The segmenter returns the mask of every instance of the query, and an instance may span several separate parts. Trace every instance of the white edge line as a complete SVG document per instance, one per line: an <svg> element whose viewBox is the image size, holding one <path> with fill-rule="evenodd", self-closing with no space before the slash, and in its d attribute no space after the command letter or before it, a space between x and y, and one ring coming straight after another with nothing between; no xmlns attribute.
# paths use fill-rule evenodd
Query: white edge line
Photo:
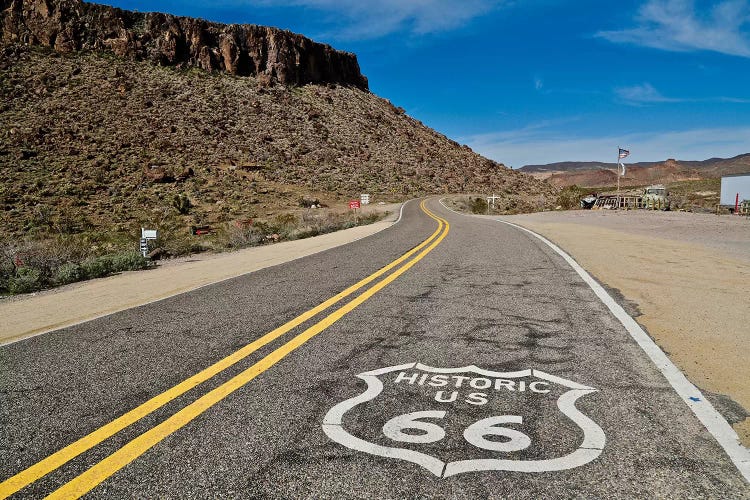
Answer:
<svg viewBox="0 0 750 500"><path fill-rule="evenodd" d="M323 252L344 246L375 235L398 224L402 219L405 206L414 199L410 199L402 203L400 210L399 218L392 224L386 227L380 229L374 233L360 237L342 244L316 251L312 253L290 259L290 260L244 273L207 283L160 298L132 306L91 317L72 323L59 326L30 335L17 338L7 342L0 342L0 347L2 347L59 330L76 326L125 311L136 308L170 299L180 295L192 292L227 281L249 275L259 271L282 265ZM85 281L80 283L85 285Z"/></svg>
<svg viewBox="0 0 750 500"><path fill-rule="evenodd" d="M407 203L408 203L413 200L407 200L406 202L402 203L400 210L398 219L391 225L393 225L397 224L402 220L403 214L404 209ZM376 234L378 233L373 233Z"/></svg>
<svg viewBox="0 0 750 500"><path fill-rule="evenodd" d="M498 219L490 219L526 232L542 241L565 260L590 287L597 296L618 320L661 372L673 388L724 450L745 479L750 483L750 451L741 444L738 435L725 419L703 395L699 389L688 380L685 376L643 329L610 295L599 283L568 254L546 238L528 229L516 224ZM459 215L472 216L457 212L446 206L441 198L440 203L448 210ZM690 400L696 397L699 401Z"/></svg>

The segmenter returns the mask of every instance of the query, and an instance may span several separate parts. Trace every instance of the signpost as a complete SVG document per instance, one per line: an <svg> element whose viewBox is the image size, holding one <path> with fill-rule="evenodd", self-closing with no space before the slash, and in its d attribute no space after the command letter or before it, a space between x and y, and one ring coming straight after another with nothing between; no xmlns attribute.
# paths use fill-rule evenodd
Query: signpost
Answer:
<svg viewBox="0 0 750 500"><path fill-rule="evenodd" d="M487 197L487 202L488 206L487 213L489 216L489 212L490 208L495 209L495 204L496 200L498 200L502 198L501 196L497 196L493 194L494 195Z"/></svg>
<svg viewBox="0 0 750 500"><path fill-rule="evenodd" d="M350 200L349 203L349 208L353 210L356 210L361 208L361 202L358 200Z"/></svg>
<svg viewBox="0 0 750 500"><path fill-rule="evenodd" d="M148 253L148 241L157 239L157 230L149 230L142 228L140 243L140 250L143 256L143 257L147 257Z"/></svg>
<svg viewBox="0 0 750 500"><path fill-rule="evenodd" d="M361 205L366 205L370 204L370 194L361 194L360 201L361 199Z"/></svg>

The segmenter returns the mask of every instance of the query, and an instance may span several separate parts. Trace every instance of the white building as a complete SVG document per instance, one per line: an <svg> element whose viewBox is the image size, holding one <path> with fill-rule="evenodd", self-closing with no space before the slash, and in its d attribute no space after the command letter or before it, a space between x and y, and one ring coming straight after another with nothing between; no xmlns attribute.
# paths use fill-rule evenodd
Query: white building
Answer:
<svg viewBox="0 0 750 500"><path fill-rule="evenodd" d="M750 173L743 173L745 174L740 174L724 176L721 179L721 185L720 204L722 205L734 207L738 194L739 196L739 202L746 200L750 200Z"/></svg>

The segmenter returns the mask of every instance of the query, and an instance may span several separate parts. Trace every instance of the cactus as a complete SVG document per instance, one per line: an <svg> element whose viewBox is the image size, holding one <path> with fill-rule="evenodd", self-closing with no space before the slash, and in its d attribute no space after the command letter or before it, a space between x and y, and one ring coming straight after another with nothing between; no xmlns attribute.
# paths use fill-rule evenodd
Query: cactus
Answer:
<svg viewBox="0 0 750 500"><path fill-rule="evenodd" d="M192 209L192 204L189 199L187 195L179 194L181 195L175 195L172 203L179 213L183 215L189 214L191 207Z"/></svg>

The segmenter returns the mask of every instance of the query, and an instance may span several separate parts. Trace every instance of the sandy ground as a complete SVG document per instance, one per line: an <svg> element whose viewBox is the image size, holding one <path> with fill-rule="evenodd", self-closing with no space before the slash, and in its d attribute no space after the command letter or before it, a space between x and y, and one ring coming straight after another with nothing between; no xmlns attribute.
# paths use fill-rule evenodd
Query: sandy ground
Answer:
<svg viewBox="0 0 750 500"><path fill-rule="evenodd" d="M637 319L692 382L705 391L726 395L750 412L750 219L728 216L667 212L566 211L500 217L544 235L564 249L601 282L620 291L626 300L635 302L642 314ZM750 447L750 418L733 425L744 445Z"/></svg>
<svg viewBox="0 0 750 500"><path fill-rule="evenodd" d="M389 211L389 215L382 221L311 238L246 249L230 253L214 254L204 254L161 262L157 268L145 271L128 272L113 276L74 284L48 291L15 297L7 297L0 300L0 345L165 298L210 284L326 250L373 234L392 225L399 215L400 204L374 206L365 210Z"/></svg>

